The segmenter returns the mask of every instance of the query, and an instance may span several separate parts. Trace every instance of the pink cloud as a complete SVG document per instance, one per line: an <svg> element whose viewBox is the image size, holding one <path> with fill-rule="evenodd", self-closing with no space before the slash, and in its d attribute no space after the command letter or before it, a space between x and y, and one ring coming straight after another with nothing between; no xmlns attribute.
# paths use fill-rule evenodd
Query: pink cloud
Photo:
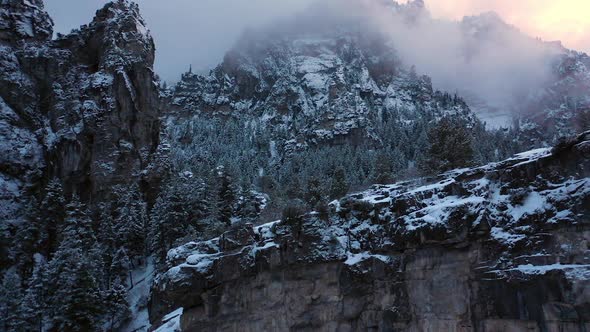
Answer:
<svg viewBox="0 0 590 332"><path fill-rule="evenodd" d="M488 11L496 11L509 23L515 25L527 34L547 40L561 40L565 46L590 53L590 20L587 15L590 11L590 1L586 0L502 0L424 0L435 17L442 17L454 19L460 19L466 15L474 15Z"/></svg>

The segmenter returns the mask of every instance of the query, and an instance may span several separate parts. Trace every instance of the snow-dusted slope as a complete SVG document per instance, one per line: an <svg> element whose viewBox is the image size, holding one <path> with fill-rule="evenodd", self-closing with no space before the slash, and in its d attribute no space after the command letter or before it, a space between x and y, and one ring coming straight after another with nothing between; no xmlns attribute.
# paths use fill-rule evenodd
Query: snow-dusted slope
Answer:
<svg viewBox="0 0 590 332"><path fill-rule="evenodd" d="M181 324L183 330L239 329L244 331L266 329L305 327L323 330L346 328L358 329L395 327L412 330L445 330L463 326L467 330L521 328L526 327L572 329L590 324L584 308L589 305L590 265L588 246L590 242L590 131L553 149L539 149L520 154L510 159L482 167L457 170L432 178L381 186L332 202L328 215L312 213L260 226L244 225L210 241L190 243L170 251L168 257L169 270L159 277L153 290L151 317L154 321L177 308L184 308ZM560 310L568 310L570 319L560 315Z"/></svg>
<svg viewBox="0 0 590 332"><path fill-rule="evenodd" d="M473 125L475 117L461 99L433 90L429 77L416 74L408 64L401 63L393 44L363 16L354 17L331 15L332 8L315 8L308 12L264 30L246 33L226 56L223 62L206 77L187 72L172 91L171 102L174 114L189 115L193 114L244 117L249 120L254 132L257 127L272 128L278 152L288 152L323 143L357 143L361 141L378 143L382 140L375 132L375 126L387 116L408 127L419 118L457 117ZM398 10L393 2L385 10ZM323 21L315 19L325 14Z"/></svg>

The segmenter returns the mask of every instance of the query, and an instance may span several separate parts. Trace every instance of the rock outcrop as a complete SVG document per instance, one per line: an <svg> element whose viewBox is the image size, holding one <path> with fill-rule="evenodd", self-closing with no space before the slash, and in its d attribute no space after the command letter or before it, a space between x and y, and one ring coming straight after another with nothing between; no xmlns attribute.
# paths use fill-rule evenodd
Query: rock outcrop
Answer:
<svg viewBox="0 0 590 332"><path fill-rule="evenodd" d="M245 225L209 241L188 243L168 252L169 270L158 278L152 292L150 317L156 325L166 313L182 308L183 316L175 315L183 331L341 330L419 331L584 331L590 328L590 223L590 131L555 148L530 151L505 161L481 167L452 171L435 178L381 186L332 202L327 216L315 212L260 226Z"/></svg>
<svg viewBox="0 0 590 332"><path fill-rule="evenodd" d="M0 219L12 219L28 195L35 192L48 180L55 177L62 179L68 193L77 193L85 202L99 201L107 195L111 186L139 180L141 171L145 168L159 143L159 93L152 68L154 60L154 44L135 3L125 0L113 1L97 12L92 22L69 34L52 39L52 21L44 10L42 0L7 0L0 4L0 177L1 198Z"/></svg>
<svg viewBox="0 0 590 332"><path fill-rule="evenodd" d="M14 43L21 41L29 41L33 40L40 41L47 41L52 37L53 31L53 22L49 16L44 10L44 6L42 0L5 0L0 3L0 41Z"/></svg>

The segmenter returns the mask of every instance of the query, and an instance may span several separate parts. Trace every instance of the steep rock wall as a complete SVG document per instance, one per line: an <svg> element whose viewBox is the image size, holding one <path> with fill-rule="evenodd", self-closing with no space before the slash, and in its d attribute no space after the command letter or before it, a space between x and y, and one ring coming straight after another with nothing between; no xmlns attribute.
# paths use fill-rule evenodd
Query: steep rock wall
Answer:
<svg viewBox="0 0 590 332"><path fill-rule="evenodd" d="M59 35L52 40L52 21L44 10L42 1L10 0L1 3L0 48L0 135L3 143L0 164L0 184L5 190L2 196L2 214L8 218L14 216L29 194L36 192L49 179L57 177L63 180L67 193L77 193L84 201L99 201L106 196L113 185L140 181L140 173L146 166L159 143L160 122L159 117L160 108L159 93L153 70L155 46L135 3L125 0L113 1L97 12L93 21L65 36Z"/></svg>

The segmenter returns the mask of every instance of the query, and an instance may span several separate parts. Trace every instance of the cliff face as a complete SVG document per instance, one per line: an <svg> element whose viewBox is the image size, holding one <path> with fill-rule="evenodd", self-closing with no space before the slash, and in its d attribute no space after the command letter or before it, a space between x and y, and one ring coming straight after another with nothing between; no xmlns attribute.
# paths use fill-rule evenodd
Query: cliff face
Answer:
<svg viewBox="0 0 590 332"><path fill-rule="evenodd" d="M182 306L184 314L165 317L168 324L176 320L184 331L334 330L427 331L584 331L590 327L590 265L589 256L590 230L588 222L590 213L590 136L589 132L554 149L535 150L502 162L476 168L453 171L432 179L427 185L408 182L382 186L332 202L328 215L312 213L260 226L244 225L209 241L189 243L168 252L169 270L158 278L152 294L150 316L156 324L167 313Z"/></svg>
<svg viewBox="0 0 590 332"><path fill-rule="evenodd" d="M4 217L13 215L26 196L50 178L57 177L63 180L67 191L78 193L84 201L101 200L113 184L129 183L130 179L137 179L159 143L159 93L152 68L154 60L154 44L138 11L137 5L125 0L114 1L98 11L92 23L65 36L52 40L52 21L44 11L42 0L9 0L0 4L0 104L1 113L0 120L0 176L4 194L1 198Z"/></svg>

